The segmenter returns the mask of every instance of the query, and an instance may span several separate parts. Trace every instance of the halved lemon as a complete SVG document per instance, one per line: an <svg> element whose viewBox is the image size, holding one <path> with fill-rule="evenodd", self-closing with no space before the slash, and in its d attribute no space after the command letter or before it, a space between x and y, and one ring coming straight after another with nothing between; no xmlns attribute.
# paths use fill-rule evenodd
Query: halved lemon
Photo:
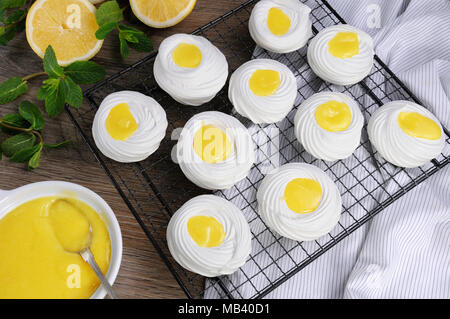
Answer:
<svg viewBox="0 0 450 319"><path fill-rule="evenodd" d="M147 25L156 28L163 28L172 26L180 22L190 14L196 4L196 0L130 0L130 4L133 11L137 18Z"/></svg>
<svg viewBox="0 0 450 319"><path fill-rule="evenodd" d="M26 25L26 34L28 43L36 54L43 58L46 49L50 44L55 52L58 62L61 66L65 66L75 61L82 60L88 60L97 54L103 44L103 40L98 40L95 36L98 26L95 15L96 8L87 0L37 0L31 7L27 16Z"/></svg>

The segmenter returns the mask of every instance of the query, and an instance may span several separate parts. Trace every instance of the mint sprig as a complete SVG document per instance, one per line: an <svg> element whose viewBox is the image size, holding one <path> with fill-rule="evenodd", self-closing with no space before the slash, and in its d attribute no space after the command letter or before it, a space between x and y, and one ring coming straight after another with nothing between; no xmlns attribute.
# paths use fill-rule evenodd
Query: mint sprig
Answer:
<svg viewBox="0 0 450 319"><path fill-rule="evenodd" d="M12 135L3 141L0 145L0 153L9 158L11 162L24 163L28 162L27 169L32 170L38 167L40 162L42 150L45 148L57 148L67 144L71 141L64 141L53 145L44 143L42 132L44 125L44 119L39 109L32 103L28 101L23 101L19 104L18 113L11 113L4 116L0 119L0 126L5 133Z"/></svg>
<svg viewBox="0 0 450 319"><path fill-rule="evenodd" d="M66 104L77 108L81 106L83 100L83 96L80 84L97 82L105 76L104 68L91 61L77 61L65 67L59 66L54 50L48 45L43 60L43 71L23 77L14 77L0 83L0 105L13 101L28 91L28 81L39 76L47 76L37 93L37 99L45 101L45 111L51 117L55 117L61 112ZM0 143L0 161L3 156L9 157L11 162L26 163L29 170L33 170L39 166L42 154L43 148L58 148L66 144L70 141L64 141L57 144L46 144L41 133L44 126L44 118L37 106L28 101L23 101L19 104L18 112L4 115L0 120L0 128L4 133L12 135Z"/></svg>
<svg viewBox="0 0 450 319"><path fill-rule="evenodd" d="M63 109L66 103L71 106L77 108L81 106L83 98L82 90L79 84L87 84L97 82L104 78L106 73L103 67L91 61L78 61L71 64L66 67L61 67L58 63L55 53L51 46L48 46L44 55L43 64L44 72L40 72L29 75L22 78L18 77L14 77L7 80L0 84L0 104L4 104L13 101L28 91L28 81L37 76L49 76L43 82L37 93L37 99L45 102L45 107L47 114L51 117L57 116Z"/></svg>
<svg viewBox="0 0 450 319"><path fill-rule="evenodd" d="M0 0L0 45L6 46L14 37L18 32L22 31L25 27L25 20L28 10L24 7L26 4L26 0Z"/></svg>
<svg viewBox="0 0 450 319"><path fill-rule="evenodd" d="M125 10L120 8L116 0L112 0L103 3L96 11L96 19L99 26L98 30L96 32L97 39L102 40L106 38L112 31L117 30L120 43L120 53L126 59L129 55L129 47L142 52L148 52L153 50L153 46L152 43L145 33L139 30L123 24L118 24L124 20L123 11Z"/></svg>

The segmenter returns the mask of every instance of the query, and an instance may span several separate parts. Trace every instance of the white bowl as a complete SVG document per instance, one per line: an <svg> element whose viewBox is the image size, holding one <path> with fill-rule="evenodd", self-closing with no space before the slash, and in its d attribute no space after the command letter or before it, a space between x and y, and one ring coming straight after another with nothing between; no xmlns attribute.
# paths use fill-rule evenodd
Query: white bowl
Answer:
<svg viewBox="0 0 450 319"><path fill-rule="evenodd" d="M122 256L122 238L119 224L112 210L106 202L98 195L92 191L82 186L72 183L57 181L45 181L26 185L10 191L0 191L0 219L10 212L15 208L24 203L39 198L49 196L61 196L74 197L84 202L90 206L105 219L109 233L111 244L111 259L108 271L106 277L111 284L113 284L117 276L120 267ZM91 299L100 299L104 298L107 292L101 285L91 297Z"/></svg>

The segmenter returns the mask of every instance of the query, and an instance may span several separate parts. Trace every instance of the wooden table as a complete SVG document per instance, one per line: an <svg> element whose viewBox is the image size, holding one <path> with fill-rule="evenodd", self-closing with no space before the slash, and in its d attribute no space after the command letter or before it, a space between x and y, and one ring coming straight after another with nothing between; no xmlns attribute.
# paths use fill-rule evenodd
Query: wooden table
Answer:
<svg viewBox="0 0 450 319"><path fill-rule="evenodd" d="M185 295L138 224L107 176L92 155L65 113L64 112L56 119L47 119L43 134L46 142L51 143L66 139L72 139L73 143L69 146L62 149L45 151L38 169L32 172L25 171L25 165L12 163L5 158L0 163L0 189L9 190L29 183L50 180L60 180L73 182L87 187L96 192L106 200L116 214L122 230L123 240L123 261L115 285L118 295L123 298L184 298ZM173 27L163 30L141 27L147 32L157 48L162 39L174 33L188 33L240 4L244 0L197 0L196 8L184 21ZM28 47L24 32L19 35L6 47L0 47L0 82L12 76L23 76L42 70L41 59ZM104 43L103 48L93 60L106 68L108 75L113 74L147 55L133 50L127 60L122 60L119 53L118 38L110 36ZM37 78L30 81L30 91L15 102L0 106L0 116L10 112L16 112L19 101L27 99L42 106L35 98L41 79Z"/></svg>

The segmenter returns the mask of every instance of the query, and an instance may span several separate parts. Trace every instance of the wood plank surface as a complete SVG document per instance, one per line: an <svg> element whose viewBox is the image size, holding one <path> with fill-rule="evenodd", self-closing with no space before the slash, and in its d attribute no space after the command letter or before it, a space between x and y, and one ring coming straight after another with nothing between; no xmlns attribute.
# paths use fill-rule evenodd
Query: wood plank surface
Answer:
<svg viewBox="0 0 450 319"><path fill-rule="evenodd" d="M11 163L5 157L0 163L0 189L9 190L29 183L50 180L62 180L80 184L93 190L105 199L115 212L121 227L123 238L123 259L115 287L119 296L123 298L184 298L185 295L144 233L100 166L91 154L66 114L62 113L57 119L46 119L46 126L44 130L44 137L47 143L53 143L65 139L72 139L71 145L62 149L45 151L42 157L41 166L33 172L26 171L24 165ZM162 39L174 33L189 33L240 4L244 0L198 0L194 10L182 23L167 29L151 29L143 25L138 27L148 34L157 48ZM12 76L24 76L42 70L41 59L28 47L24 32L19 35L6 47L0 47L0 82ZM119 53L118 38L111 36L105 40L102 50L93 60L106 68L110 76L147 55L133 50L127 60L122 60ZM37 78L30 81L30 91L18 101L26 99L42 105L35 97L41 79ZM0 115L17 111L17 101L1 106Z"/></svg>

